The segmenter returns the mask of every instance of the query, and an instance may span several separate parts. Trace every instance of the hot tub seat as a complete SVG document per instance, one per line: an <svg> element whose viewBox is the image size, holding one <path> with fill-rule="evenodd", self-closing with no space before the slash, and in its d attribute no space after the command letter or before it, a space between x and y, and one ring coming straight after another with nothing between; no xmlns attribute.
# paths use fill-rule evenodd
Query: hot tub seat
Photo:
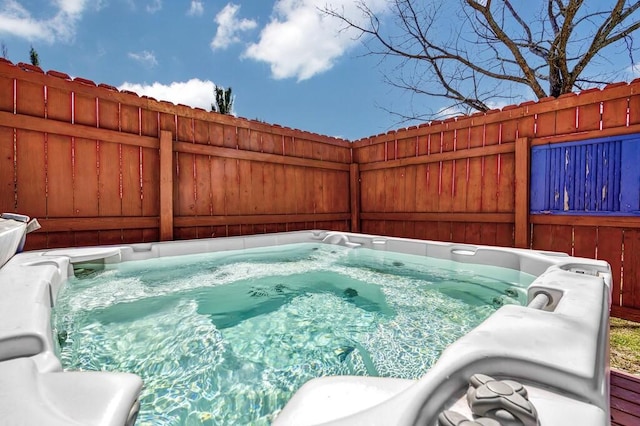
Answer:
<svg viewBox="0 0 640 426"><path fill-rule="evenodd" d="M62 283L73 273L71 263L88 259L109 257L120 250L99 248L88 250L79 250L58 253L36 252L21 253L12 257L0 270L0 423L14 425L78 425L120 426L133 424L139 405L137 400L143 381L136 375L127 373L63 371L55 352L55 347L50 321L51 311Z"/></svg>
<svg viewBox="0 0 640 426"><path fill-rule="evenodd" d="M24 357L0 362L0 387L3 395L0 401L0 409L3 424L39 425L58 426L89 425L112 426L132 425L137 413L137 398L142 386L142 380L134 374L105 372L40 372L34 359Z"/></svg>

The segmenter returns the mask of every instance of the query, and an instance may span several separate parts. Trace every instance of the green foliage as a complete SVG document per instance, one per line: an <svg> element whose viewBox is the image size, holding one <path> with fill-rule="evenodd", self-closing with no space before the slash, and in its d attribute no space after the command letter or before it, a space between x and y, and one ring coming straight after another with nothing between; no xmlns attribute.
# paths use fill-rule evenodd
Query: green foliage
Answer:
<svg viewBox="0 0 640 426"><path fill-rule="evenodd" d="M610 318L610 341L611 351L610 358L612 367L620 369L633 374L640 374L640 324L633 322L615 318Z"/></svg>
<svg viewBox="0 0 640 426"><path fill-rule="evenodd" d="M35 47L31 46L29 54L30 54L30 60L31 64L35 66L39 66L39 57L37 51L33 48Z"/></svg>
<svg viewBox="0 0 640 426"><path fill-rule="evenodd" d="M220 86L214 86L214 91L216 99L216 103L211 105L211 110L223 114L232 114L234 98L232 95L232 88L230 87L226 89Z"/></svg>

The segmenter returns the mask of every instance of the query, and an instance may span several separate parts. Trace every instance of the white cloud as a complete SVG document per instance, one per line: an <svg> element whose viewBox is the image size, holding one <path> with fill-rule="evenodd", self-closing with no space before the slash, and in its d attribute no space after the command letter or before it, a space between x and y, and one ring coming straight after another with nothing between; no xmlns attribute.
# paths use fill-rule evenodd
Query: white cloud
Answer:
<svg viewBox="0 0 640 426"><path fill-rule="evenodd" d="M246 19L247 18L239 19L236 17L241 6L230 3L228 3L216 16L214 21L218 24L218 27L214 38L211 43L212 49L225 49L234 43L241 42L238 33L250 30L257 27L257 21Z"/></svg>
<svg viewBox="0 0 640 426"><path fill-rule="evenodd" d="M192 0L190 4L190 7L188 11L187 10L187 15L192 16L202 16L204 12L204 6L202 1L200 0Z"/></svg>
<svg viewBox="0 0 640 426"><path fill-rule="evenodd" d="M125 82L117 88L120 90L126 90L134 92L140 95L145 95L159 100L172 102L178 104L182 104L194 107L199 107L209 111L211 108L211 104L215 101L214 90L215 86L213 82L208 80L204 81L195 78L184 82L173 82L167 85L156 82L152 84L140 84Z"/></svg>
<svg viewBox="0 0 640 426"><path fill-rule="evenodd" d="M7 33L30 40L43 40L50 43L57 41L63 41L68 42L72 41L75 36L75 30L76 24L80 19L87 5L87 0L56 0L54 3L57 9L54 16L47 19L35 19L28 10L15 0L5 0L0 6L0 33Z"/></svg>
<svg viewBox="0 0 640 426"><path fill-rule="evenodd" d="M135 60L148 67L153 67L159 64L153 52L145 51L136 53L132 52L128 53L128 57Z"/></svg>
<svg viewBox="0 0 640 426"><path fill-rule="evenodd" d="M149 13L154 13L162 9L162 1L160 0L153 0L151 3L146 6L146 11Z"/></svg>
<svg viewBox="0 0 640 426"><path fill-rule="evenodd" d="M86 0L56 0L55 2L62 11L69 14L77 14L81 13L84 9L86 4Z"/></svg>
<svg viewBox="0 0 640 426"><path fill-rule="evenodd" d="M329 8L343 12L345 16L356 21L362 19L362 13L358 6L360 2L355 0L334 0L329 3L325 0L277 0L274 9L274 18L262 29L259 41L250 45L245 52L246 57L269 64L273 78L280 79L296 77L298 81L305 80L332 68L337 59L358 42L355 38L358 34L351 31L344 31L344 24L339 20L323 13L322 9ZM387 0L366 0L367 7L375 13L383 13Z"/></svg>

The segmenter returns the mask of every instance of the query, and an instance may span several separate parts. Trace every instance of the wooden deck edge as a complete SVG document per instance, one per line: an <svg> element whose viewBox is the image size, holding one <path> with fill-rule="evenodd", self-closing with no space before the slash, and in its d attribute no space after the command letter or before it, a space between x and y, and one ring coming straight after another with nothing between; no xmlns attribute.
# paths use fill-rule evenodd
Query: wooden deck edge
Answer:
<svg viewBox="0 0 640 426"><path fill-rule="evenodd" d="M640 376L635 375L616 369L611 369L611 384L610 388L611 394L610 400L611 420L612 426L631 426L640 424Z"/></svg>

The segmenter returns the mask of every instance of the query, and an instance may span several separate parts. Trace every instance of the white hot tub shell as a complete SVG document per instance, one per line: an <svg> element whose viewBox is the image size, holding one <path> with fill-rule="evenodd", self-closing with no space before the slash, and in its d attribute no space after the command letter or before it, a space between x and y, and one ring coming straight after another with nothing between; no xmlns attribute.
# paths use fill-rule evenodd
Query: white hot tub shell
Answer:
<svg viewBox="0 0 640 426"><path fill-rule="evenodd" d="M50 320L51 309L65 280L73 274L73 265L84 262L110 263L159 257L310 242L318 242L448 259L460 262L501 266L538 276L528 288L529 306L505 305L473 330L446 349L436 363L418 380L371 377L324 377L312 380L300 388L276 418L274 425L417 425L458 424L456 420L477 418L480 409L504 424L516 424L513 418L529 422L512 404L521 400L519 396L509 396L504 384L521 383L526 391L518 391L533 409L535 425L609 425L608 319L610 306L611 274L607 262L572 257L558 253L416 240L329 231L301 231L265 235L28 252L16 254L0 270L0 389L12 389L0 395L0 413L7 424L39 425L44 424L120 425L133 423L142 381L131 373L65 372L55 355ZM495 380L470 386L477 374L489 376ZM486 389L498 390L499 396L485 395Z"/></svg>

